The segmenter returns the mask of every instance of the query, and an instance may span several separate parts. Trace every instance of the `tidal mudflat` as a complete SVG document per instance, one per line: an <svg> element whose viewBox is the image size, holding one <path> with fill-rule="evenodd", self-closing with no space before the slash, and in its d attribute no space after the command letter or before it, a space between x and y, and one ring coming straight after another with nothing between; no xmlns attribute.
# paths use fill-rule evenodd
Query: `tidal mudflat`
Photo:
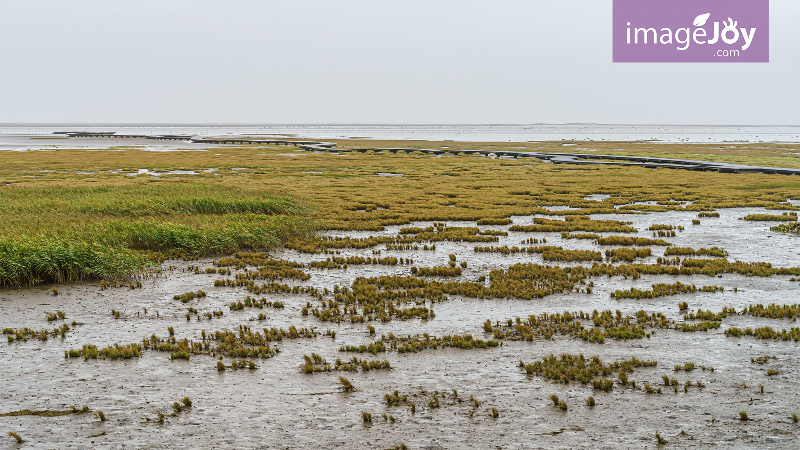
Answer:
<svg viewBox="0 0 800 450"><path fill-rule="evenodd" d="M0 423L8 447L55 448L133 447L294 448L644 448L713 445L718 448L793 448L797 439L800 257L796 227L800 184L792 177L761 174L727 174L624 167L564 167L530 161L412 154L287 154L285 147L267 147L217 147L205 152L150 152L137 149L3 152L0 173L2 260L0 303L2 380ZM756 152L762 163L794 157L782 147L756 148L740 145L732 159ZM658 148L664 154L688 153L690 145ZM714 151L697 145L694 153Z"/></svg>

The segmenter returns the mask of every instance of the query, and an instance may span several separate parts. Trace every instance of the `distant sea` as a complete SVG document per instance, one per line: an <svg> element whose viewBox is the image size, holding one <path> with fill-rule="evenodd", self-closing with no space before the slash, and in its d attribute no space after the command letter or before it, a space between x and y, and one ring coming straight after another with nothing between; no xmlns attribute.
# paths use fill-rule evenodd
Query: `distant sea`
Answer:
<svg viewBox="0 0 800 450"><path fill-rule="evenodd" d="M40 125L6 124L0 126L0 145L4 136L18 135L48 135L58 131L111 131L128 134L183 134L197 136L255 136L312 139L338 139L359 138L363 139L498 142L556 141L566 140L589 141L646 141L704 143L727 142L779 142L800 143L800 126L715 126L649 125L562 124L500 125L214 125L108 124L44 124Z"/></svg>

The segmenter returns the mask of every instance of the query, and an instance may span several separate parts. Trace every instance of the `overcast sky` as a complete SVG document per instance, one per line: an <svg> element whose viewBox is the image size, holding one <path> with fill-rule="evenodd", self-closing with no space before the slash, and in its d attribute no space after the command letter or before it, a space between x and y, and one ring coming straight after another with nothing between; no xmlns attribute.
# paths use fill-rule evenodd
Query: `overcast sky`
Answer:
<svg viewBox="0 0 800 450"><path fill-rule="evenodd" d="M186 0L51 0L1 0L0 5L0 122L221 123L460 124L593 122L631 124L800 124L800 0L771 0L770 64L612 64L612 0L360 0L246 0L224 1Z"/></svg>

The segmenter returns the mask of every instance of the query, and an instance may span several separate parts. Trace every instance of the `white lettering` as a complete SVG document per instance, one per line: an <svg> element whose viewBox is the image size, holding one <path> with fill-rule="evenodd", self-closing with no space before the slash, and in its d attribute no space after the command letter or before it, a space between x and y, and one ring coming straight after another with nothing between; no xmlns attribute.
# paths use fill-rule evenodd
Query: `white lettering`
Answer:
<svg viewBox="0 0 800 450"><path fill-rule="evenodd" d="M749 36L748 33L747 35L746 28L742 28L741 27L742 35L745 41L745 45L742 48L742 50L747 50L751 44L756 30L756 28L751 28Z"/></svg>
<svg viewBox="0 0 800 450"><path fill-rule="evenodd" d="M648 34L651 30L653 34L653 43L657 43L657 33L655 29L656 28L636 28L634 32L634 39L635 43L638 43L639 32L642 31L644 32L644 43L647 44L648 42ZM737 37L738 39L738 34Z"/></svg>
<svg viewBox="0 0 800 450"><path fill-rule="evenodd" d="M703 44L706 42L698 40L698 37L704 38L706 37L706 33L705 29L702 28L698 28L694 30L693 37L694 42L698 44Z"/></svg>
<svg viewBox="0 0 800 450"><path fill-rule="evenodd" d="M685 44L684 48L677 47L678 50L685 50L689 47L690 43L690 28L679 28L675 33L675 37L676 41L680 44ZM684 32L686 37L685 40L681 40L680 36L681 32Z"/></svg>
<svg viewBox="0 0 800 450"><path fill-rule="evenodd" d="M715 22L714 25L714 38L710 40L707 41L708 44L715 44L718 42L720 33L719 30L719 22Z"/></svg>
<svg viewBox="0 0 800 450"><path fill-rule="evenodd" d="M660 31L665 32L660 38L660 43L663 44L672 44L673 41L672 36L672 30L668 28L662 28ZM667 38L666 40L664 39Z"/></svg>

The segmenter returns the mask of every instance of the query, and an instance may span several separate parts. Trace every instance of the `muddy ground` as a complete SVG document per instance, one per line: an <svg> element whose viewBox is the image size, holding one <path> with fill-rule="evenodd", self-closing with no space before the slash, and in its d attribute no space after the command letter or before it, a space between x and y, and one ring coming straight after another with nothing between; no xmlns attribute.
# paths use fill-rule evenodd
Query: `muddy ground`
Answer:
<svg viewBox="0 0 800 450"><path fill-rule="evenodd" d="M725 318L720 329L691 333L660 329L649 338L596 344L557 335L551 340L507 342L496 348L468 350L442 348L413 354L381 353L368 359L388 359L393 369L344 374L358 391L342 393L337 381L340 372L302 374L303 354L317 353L331 362L353 356L337 351L340 346L372 343L366 324L332 323L301 315L303 305L320 303L307 295L267 295L267 300L281 300L286 308L229 310L228 305L249 295L243 288L213 287L220 275L197 274L187 266L213 267L211 258L198 261L166 261L161 274L142 279L142 289L117 288L101 289L97 282L0 290L0 328L50 329L63 323L78 323L65 337L0 343L0 413L22 410L63 410L75 405L103 411L108 420L103 423L93 414L46 417L28 416L0 417L1 448L390 448L403 443L412 449L467 448L656 448L656 431L668 441L665 448L797 448L799 427L789 417L800 412L799 342L725 337L725 328L770 326L778 330L797 326L797 322L740 315ZM373 322L377 335L466 334L489 340L481 325L489 318L492 322L546 312L610 310L661 312L681 323L677 302L687 301L691 310L737 308L758 303L798 304L800 283L785 275L763 278L734 275L704 276L646 276L634 281L619 276L595 278L593 293L558 294L532 300L450 298L430 306L437 316L432 320ZM322 334L315 338L283 339L276 357L255 361L258 369L217 372L214 356L192 356L190 361L170 361L168 353L146 351L131 360L64 359L64 351L91 343L99 346L140 341L152 334L164 336L171 325L178 339L200 340L201 331L236 330L240 327L313 327ZM721 218L701 219L701 225L692 225L695 212L591 216L632 222L645 238L652 223L682 225L686 230L667 240L681 247L721 247L729 252L728 260L767 261L778 267L800 267L798 237L768 231L771 223L736 220L750 213L776 213L754 208L720 210ZM552 353L596 355L606 362L634 357L658 361L657 367L638 369L629 377L637 382L637 389L618 385L608 394L579 383L557 384L520 370L519 361L532 362ZM446 266L450 252L469 264L460 278L467 281L519 262L543 263L540 254L503 256L495 253L474 253L472 243L440 242L434 251L381 251L381 256L411 257L417 266ZM334 285L349 286L356 277L409 273L409 266L350 266L347 270L307 269L311 279L290 284L332 289ZM647 289L654 283L677 282L725 286L724 293L696 293L640 300L613 300L608 294L618 289ZM415 415L406 406L387 407L382 396L397 389L402 394L438 391L448 395L454 388L464 400L472 395L481 403L477 409L465 403L433 409L420 399ZM493 245L518 245L531 236L568 249L606 249L586 240L563 240L558 233L511 233ZM152 420L186 395L194 406L160 424ZM309 255L285 249L271 253L276 257L302 262L325 259L327 255ZM189 306L203 313L221 309L225 315L210 320L184 319ZM185 304L172 298L176 294L201 289L209 295ZM679 379L679 393L662 384L662 374ZM566 412L554 407L548 396L556 394L569 405ZM46 322L45 312L64 311L65 321ZM662 394L647 394L640 388L645 382L664 388ZM350 236L396 235L399 226L380 233L345 233ZM695 362L698 370L673 372L674 365ZM341 255L374 256L369 250L343 250ZM776 356L763 366L751 362L751 357ZM5 433L18 432L26 442L18 445ZM663 255L664 247L654 247L648 263ZM373 414L372 424L363 423L362 410ZM531 223L532 217L513 217L515 224ZM589 407L584 400L593 394L597 406ZM750 420L740 421L739 411L746 411ZM694 383L685 393L682 386L687 379ZM253 320L260 312L268 315L265 321ZM499 416L492 419L488 409L497 408ZM779 375L767 376L767 369L779 370ZM452 222L449 226L471 226L475 224ZM393 415L395 422L384 420L383 413ZM479 228L505 230L508 225ZM335 339L323 333L334 329Z"/></svg>

